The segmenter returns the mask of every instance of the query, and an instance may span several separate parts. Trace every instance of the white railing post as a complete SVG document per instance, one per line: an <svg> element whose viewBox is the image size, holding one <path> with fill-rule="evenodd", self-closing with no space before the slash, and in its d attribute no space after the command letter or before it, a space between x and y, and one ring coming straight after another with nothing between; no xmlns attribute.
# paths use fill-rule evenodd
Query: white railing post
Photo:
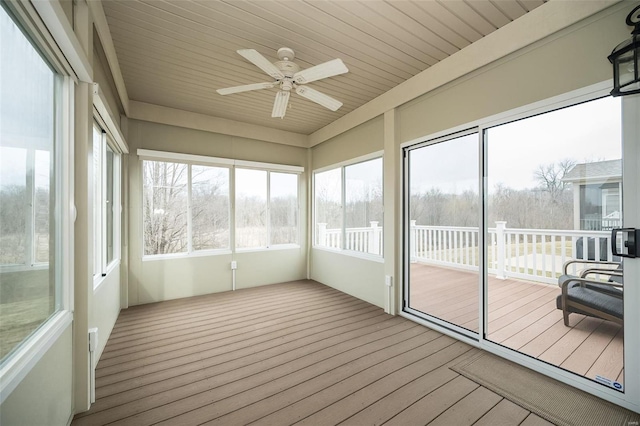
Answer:
<svg viewBox="0 0 640 426"><path fill-rule="evenodd" d="M368 240L368 253L379 255L380 237L380 229L378 226L379 221L370 221L370 228L371 228Z"/></svg>
<svg viewBox="0 0 640 426"><path fill-rule="evenodd" d="M328 246L327 241L326 242L327 235L326 231L327 223L318 223L318 239L316 242L317 245L322 246Z"/></svg>
<svg viewBox="0 0 640 426"><path fill-rule="evenodd" d="M502 279L506 279L505 268L505 260L506 256L505 249L505 235L506 221L496 221L496 231L497 253L497 260L498 262L496 278Z"/></svg>
<svg viewBox="0 0 640 426"><path fill-rule="evenodd" d="M410 261L414 263L417 261L416 258L416 254L417 250L416 245L416 235L417 231L416 226L416 220L411 220L410 223Z"/></svg>

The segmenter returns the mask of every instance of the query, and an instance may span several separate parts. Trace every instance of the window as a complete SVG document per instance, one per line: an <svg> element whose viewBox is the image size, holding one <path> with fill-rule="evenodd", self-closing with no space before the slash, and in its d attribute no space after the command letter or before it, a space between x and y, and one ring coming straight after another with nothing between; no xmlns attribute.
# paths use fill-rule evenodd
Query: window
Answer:
<svg viewBox="0 0 640 426"><path fill-rule="evenodd" d="M270 171L236 168L236 230L235 235L237 248L264 248L276 245L291 244L297 244L298 238L298 174L273 172Z"/></svg>
<svg viewBox="0 0 640 426"><path fill-rule="evenodd" d="M119 237L120 199L119 195L120 181L120 155L114 151L111 139L98 123L94 123L93 132L93 190L94 210L93 214L94 222L94 278L106 276L108 268L115 260L119 260Z"/></svg>
<svg viewBox="0 0 640 426"><path fill-rule="evenodd" d="M1 6L0 9L0 246L0 365L4 366L28 338L59 311L63 309L61 268L62 238L59 206L62 195L60 153L62 149L61 138L57 137L64 115L53 111L60 111L63 78L54 72Z"/></svg>
<svg viewBox="0 0 640 426"><path fill-rule="evenodd" d="M158 161L144 160L143 165L143 183L144 255L154 255L184 253L190 253L195 251L229 249L229 168Z"/></svg>
<svg viewBox="0 0 640 426"><path fill-rule="evenodd" d="M229 169L225 168L194 165L191 166L192 176L191 195L193 240L192 244L194 251L230 248L229 233Z"/></svg>
<svg viewBox="0 0 640 426"><path fill-rule="evenodd" d="M382 157L322 172L315 173L315 242L316 246L360 252L378 256L382 256L382 222L383 208L382 175Z"/></svg>
<svg viewBox="0 0 640 426"><path fill-rule="evenodd" d="M223 250L265 248L297 244L299 237L298 174L304 171L302 167L139 149L137 153L143 161L143 220L144 256L199 253L214 254ZM233 235L231 231L231 211L234 211ZM234 197L229 193L234 187Z"/></svg>
<svg viewBox="0 0 640 426"><path fill-rule="evenodd" d="M298 244L298 236L299 232L298 221L298 175L289 173L270 172L269 176L270 178L270 231L271 238L270 242L272 245L289 244Z"/></svg>

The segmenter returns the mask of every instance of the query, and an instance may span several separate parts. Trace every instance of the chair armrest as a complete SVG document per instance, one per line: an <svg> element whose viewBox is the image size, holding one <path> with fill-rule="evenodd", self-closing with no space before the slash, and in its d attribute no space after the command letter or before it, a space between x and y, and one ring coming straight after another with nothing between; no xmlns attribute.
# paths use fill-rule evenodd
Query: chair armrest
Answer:
<svg viewBox="0 0 640 426"><path fill-rule="evenodd" d="M590 268L588 269L583 270L580 276L582 278L586 278L587 275L592 274L596 274L622 277L624 272L620 269L608 269L594 268Z"/></svg>
<svg viewBox="0 0 640 426"><path fill-rule="evenodd" d="M573 282L578 282L582 287L586 284L607 285L607 286L616 287L623 289L623 284L618 283L614 282L606 282L591 280L583 278L572 278L565 280L562 284L561 282L561 287L563 295L567 294L569 284ZM598 290L591 288L595 291L599 291Z"/></svg>
<svg viewBox="0 0 640 426"><path fill-rule="evenodd" d="M595 265L615 265L619 266L621 262L605 261L586 260L576 259L571 259L573 260L566 261L563 266L563 270L565 275L568 275L568 266L575 263Z"/></svg>

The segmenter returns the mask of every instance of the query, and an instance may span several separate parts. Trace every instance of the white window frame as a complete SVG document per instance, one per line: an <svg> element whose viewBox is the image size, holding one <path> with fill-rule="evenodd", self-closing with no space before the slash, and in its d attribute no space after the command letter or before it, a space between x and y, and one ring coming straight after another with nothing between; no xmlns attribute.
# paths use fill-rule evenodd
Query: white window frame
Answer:
<svg viewBox="0 0 640 426"><path fill-rule="evenodd" d="M98 187L93 183L93 188L97 189L93 195L93 229L94 241L93 248L94 252L93 261L93 287L95 292L106 276L120 264L121 258L121 215L122 211L121 196L121 162L122 153L120 147L115 142L107 126L98 111L94 108L94 121L93 128L98 130L101 134L98 151L94 148L93 153L98 153L98 158L93 160L93 165L98 168L94 172L94 180L97 175L100 181ZM108 240L107 231L107 211L108 207L106 202L107 186L107 171L106 162L107 146L113 153L113 196L113 234L112 238L113 244L113 259L109 262L107 258L107 250L106 245Z"/></svg>
<svg viewBox="0 0 640 426"><path fill-rule="evenodd" d="M188 165L188 214L187 218L188 248L186 252L166 254L158 254L148 255L144 253L144 216L142 214L139 239L143 242L141 249L142 261L149 261L194 257L222 255L260 251L299 248L301 236L300 227L300 188L301 182L300 175L305 171L304 167L291 165L261 162L188 154L142 149L136 150L140 163L140 168L144 167L142 161L161 161ZM270 192L269 188L270 178L270 172L290 173L299 175L298 180L297 204L298 244L285 244L251 248L237 248L235 242L235 168L261 170L267 172L267 203L270 204ZM220 167L229 169L229 215L230 243L228 248L192 251L191 244L191 165L199 165ZM143 174L140 173L140 188L143 189ZM270 236L268 227L268 242Z"/></svg>
<svg viewBox="0 0 640 426"><path fill-rule="evenodd" d="M197 165L201 165L211 167L217 167L227 169L229 176L229 227L231 228L231 168L225 165L199 162L174 161L167 159L157 159L141 158L141 168L144 168L144 161L164 162L178 164L183 164L187 166L187 204L186 208L187 218L186 224L187 234L187 246L185 251L176 253L150 254L145 254L144 237L144 215L142 215L141 237L142 245L142 258L144 261L151 260L157 260L177 258L206 256L228 254L232 253L230 247L215 249L193 250L192 209L192 166ZM144 182L141 182L141 190L144 191ZM230 245L231 247L231 230L230 231ZM145 174L141 173L141 180Z"/></svg>
<svg viewBox="0 0 640 426"><path fill-rule="evenodd" d="M383 179L382 186L384 199L384 152L382 150L313 170L312 175L312 227L313 225L312 239L313 243L312 248L341 254L378 262L384 262L384 239L382 242L382 247L380 255L345 249L346 237L346 211L345 207L346 203L346 190L345 169L350 166L377 159L382 159L382 175ZM316 174L337 169L341 169L341 204L342 216L341 239L341 248L333 248L319 245L316 240L317 236L316 229L316 201L315 194L316 184L315 180Z"/></svg>
<svg viewBox="0 0 640 426"><path fill-rule="evenodd" d="M74 107L75 103L74 90L75 77L70 76L68 63L60 63L60 57L46 44L42 43L43 39L51 37L45 29L40 17L30 3L3 2L7 9L0 7L19 26L31 37L31 44L41 51L56 75L55 82L55 113L54 154L53 164L55 177L51 190L56 192L56 205L50 206L56 210L55 238L57 242L55 255L59 269L56 273L56 300L57 310L29 336L19 344L14 353L5 360L0 367L0 405L4 401L72 324L73 316L73 295L74 269L73 265L74 249L74 225L76 214L74 204Z"/></svg>

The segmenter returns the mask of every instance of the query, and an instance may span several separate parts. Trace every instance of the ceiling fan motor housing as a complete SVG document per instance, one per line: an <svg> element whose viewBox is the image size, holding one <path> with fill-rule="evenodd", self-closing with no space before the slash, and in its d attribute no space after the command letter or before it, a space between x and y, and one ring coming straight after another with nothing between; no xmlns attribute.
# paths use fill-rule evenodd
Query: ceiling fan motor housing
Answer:
<svg viewBox="0 0 640 426"><path fill-rule="evenodd" d="M285 60L286 61L279 61L274 63L274 65L286 76L284 77L288 77L292 78L294 74L300 70L300 67L296 63Z"/></svg>

